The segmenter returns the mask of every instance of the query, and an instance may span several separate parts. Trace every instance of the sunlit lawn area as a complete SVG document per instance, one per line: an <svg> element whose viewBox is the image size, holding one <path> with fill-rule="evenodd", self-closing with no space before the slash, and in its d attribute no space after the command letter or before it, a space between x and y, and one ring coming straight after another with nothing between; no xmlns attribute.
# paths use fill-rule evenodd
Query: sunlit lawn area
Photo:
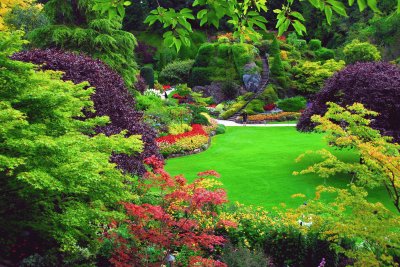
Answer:
<svg viewBox="0 0 400 267"><path fill-rule="evenodd" d="M291 172L302 170L316 161L318 157L308 158L299 163L294 162L299 155L308 150L315 150L327 147L321 134L312 133L308 134L297 132L294 127L228 127L225 134L213 137L211 146L207 151L194 155L171 159L167 161L166 168L172 175L183 174L190 180L200 171L213 169L221 174L221 179L231 201L238 201L244 204L260 205L269 208L285 203L290 207L296 207L314 196L315 188L321 184L343 187L350 181L350 176L342 175L325 180L315 175L304 175L294 176ZM392 210L392 205L388 200L386 191L382 188L370 192L369 200L382 202ZM351 151L336 151L337 156L346 161L358 160L357 156ZM290 197L297 193L302 193L306 195L306 199Z"/></svg>

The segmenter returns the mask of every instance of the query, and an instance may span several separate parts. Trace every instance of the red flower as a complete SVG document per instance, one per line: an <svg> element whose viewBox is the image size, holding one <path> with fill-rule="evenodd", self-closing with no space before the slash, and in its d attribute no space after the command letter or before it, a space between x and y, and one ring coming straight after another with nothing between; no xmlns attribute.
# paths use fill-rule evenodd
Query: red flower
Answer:
<svg viewBox="0 0 400 267"><path fill-rule="evenodd" d="M200 124L193 124L192 126L192 130L188 132L182 133L184 134L173 135L169 135L161 137L156 139L156 142L161 143L161 142L165 142L171 144L175 143L178 140L182 138L195 136L197 135L201 135L208 136Z"/></svg>
<svg viewBox="0 0 400 267"><path fill-rule="evenodd" d="M169 85L163 85L163 90L165 91L170 89L172 87Z"/></svg>

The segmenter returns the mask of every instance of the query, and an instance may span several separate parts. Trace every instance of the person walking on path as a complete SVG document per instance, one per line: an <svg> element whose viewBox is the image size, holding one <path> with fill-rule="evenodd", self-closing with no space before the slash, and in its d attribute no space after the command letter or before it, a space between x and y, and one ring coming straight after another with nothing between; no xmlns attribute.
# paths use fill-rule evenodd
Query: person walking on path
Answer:
<svg viewBox="0 0 400 267"><path fill-rule="evenodd" d="M245 109L242 114L243 124L245 127L247 125L248 115Z"/></svg>

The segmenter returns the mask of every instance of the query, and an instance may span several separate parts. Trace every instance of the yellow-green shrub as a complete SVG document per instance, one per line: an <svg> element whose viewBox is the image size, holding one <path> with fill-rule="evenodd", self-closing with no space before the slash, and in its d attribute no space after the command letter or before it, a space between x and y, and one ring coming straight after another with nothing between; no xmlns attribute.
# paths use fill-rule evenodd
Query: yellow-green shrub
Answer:
<svg viewBox="0 0 400 267"><path fill-rule="evenodd" d="M168 126L168 130L169 134L174 135L176 135L184 133L192 130L192 127L190 125L183 123L181 124L177 123L173 123Z"/></svg>

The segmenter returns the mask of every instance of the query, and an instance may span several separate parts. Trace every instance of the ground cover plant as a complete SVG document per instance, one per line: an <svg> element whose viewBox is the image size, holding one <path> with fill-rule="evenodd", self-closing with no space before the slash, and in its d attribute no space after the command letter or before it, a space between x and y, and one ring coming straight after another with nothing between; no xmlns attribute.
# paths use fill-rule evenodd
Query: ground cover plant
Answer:
<svg viewBox="0 0 400 267"><path fill-rule="evenodd" d="M317 150L326 146L321 135L315 133L305 134L297 133L293 127L277 127L273 128L253 127L228 127L226 134L213 137L211 147L206 151L199 154L170 159L166 162L166 170L174 175L181 174L192 176L207 166L221 173L221 181L226 189L230 201L238 201L244 204L260 205L269 208L284 203L290 207L298 207L308 200L291 199L290 196L297 193L303 193L309 198L314 197L315 189L321 183L341 188L349 182L348 178L342 178L326 180L315 175L297 176L292 175L292 171L299 171L306 168L320 158L312 157L303 162L296 164L295 159L301 154L308 150ZM371 192L370 199L376 201L382 201L390 208L391 204L387 198L385 188ZM350 151L337 151L339 158L347 162L360 160ZM246 178L241 174L245 172Z"/></svg>

